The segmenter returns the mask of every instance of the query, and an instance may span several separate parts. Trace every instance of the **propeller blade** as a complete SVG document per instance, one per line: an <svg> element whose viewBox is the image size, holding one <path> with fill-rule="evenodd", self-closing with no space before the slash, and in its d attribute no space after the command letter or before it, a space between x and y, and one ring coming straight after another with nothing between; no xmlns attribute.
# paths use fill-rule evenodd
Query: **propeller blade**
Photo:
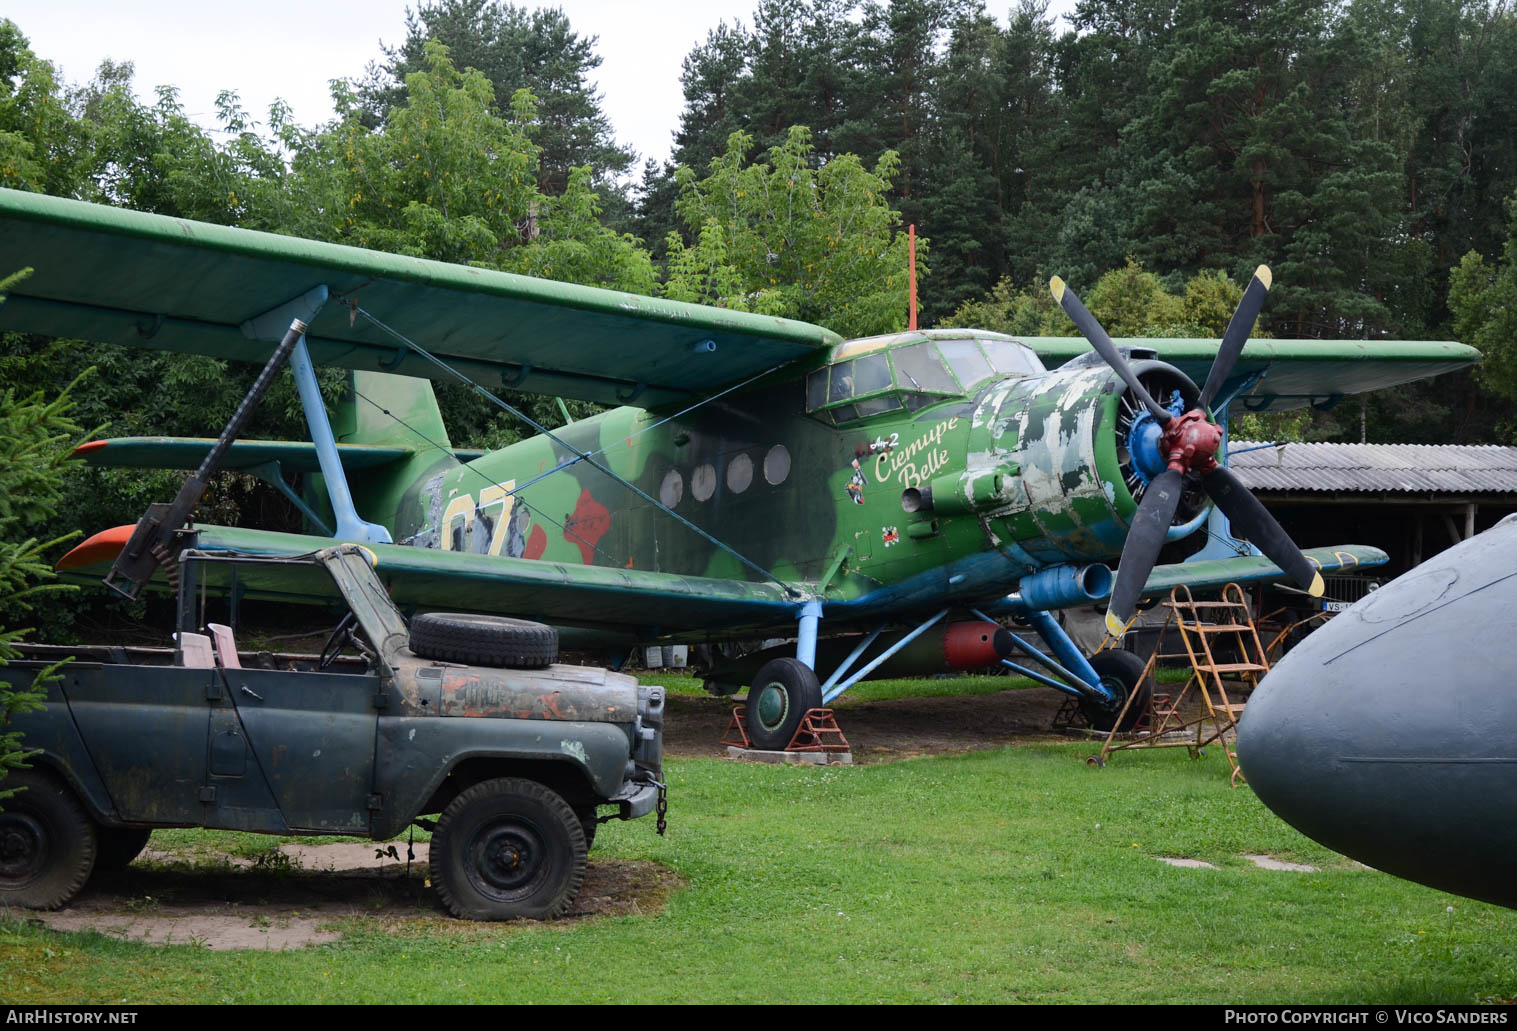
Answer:
<svg viewBox="0 0 1517 1031"><path fill-rule="evenodd" d="M1314 597L1320 597L1325 589L1321 575L1264 507L1233 472L1224 466L1219 465L1202 479L1208 494L1236 528L1267 557Z"/></svg>
<svg viewBox="0 0 1517 1031"><path fill-rule="evenodd" d="M1140 503L1124 545L1106 617L1107 630L1112 637L1120 639L1135 610L1149 576L1153 569L1182 496L1184 485L1184 475L1172 469L1165 469L1149 483Z"/></svg>
<svg viewBox="0 0 1517 1031"><path fill-rule="evenodd" d="M1247 340L1272 283L1272 276L1268 267L1261 264L1256 270L1240 301L1239 305L1231 319L1200 395L1199 406L1208 410L1212 401L1231 372Z"/></svg>
<svg viewBox="0 0 1517 1031"><path fill-rule="evenodd" d="M1050 288L1056 300L1097 352L1122 379L1162 426L1168 425L1173 415L1156 402L1144 387L1098 321L1058 276L1050 279Z"/></svg>

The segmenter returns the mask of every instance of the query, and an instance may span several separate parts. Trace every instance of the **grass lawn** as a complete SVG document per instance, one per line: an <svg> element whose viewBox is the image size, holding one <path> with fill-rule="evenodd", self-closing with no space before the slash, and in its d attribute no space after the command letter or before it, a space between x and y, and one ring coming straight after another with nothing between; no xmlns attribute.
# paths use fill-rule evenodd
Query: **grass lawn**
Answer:
<svg viewBox="0 0 1517 1031"><path fill-rule="evenodd" d="M1182 750L1122 755L1103 771L1081 763L1088 745L1040 745L853 768L785 767L696 759L670 761L671 817L668 837L655 837L651 820L603 826L594 859L649 859L678 872L685 883L660 914L553 925L470 925L447 919L388 921L358 917L339 922L340 942L291 952L215 952L189 946L149 947L91 934L50 933L13 912L0 923L0 997L10 1003L549 1002L1466 1002L1517 997L1517 912L1446 895L1355 866L1295 833L1269 814L1247 789L1231 790L1220 758L1191 761ZM176 831L165 843L256 851L272 838ZM1267 872L1241 857L1261 852L1322 867L1320 873ZM1158 856L1202 858L1219 869L1175 869Z"/></svg>

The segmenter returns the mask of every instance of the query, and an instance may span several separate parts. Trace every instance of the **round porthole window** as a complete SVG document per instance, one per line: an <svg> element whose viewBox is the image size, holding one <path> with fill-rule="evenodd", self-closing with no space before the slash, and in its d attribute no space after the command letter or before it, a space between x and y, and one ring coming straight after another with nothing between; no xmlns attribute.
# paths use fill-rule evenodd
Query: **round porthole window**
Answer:
<svg viewBox="0 0 1517 1031"><path fill-rule="evenodd" d="M710 499L714 493L717 483L716 472L710 463L699 465L694 471L691 478L691 491L697 502L704 502Z"/></svg>
<svg viewBox="0 0 1517 1031"><path fill-rule="evenodd" d="M777 444L770 448L765 457L763 469L766 482L772 485L779 485L787 478L791 468L791 456L784 445Z"/></svg>
<svg viewBox="0 0 1517 1031"><path fill-rule="evenodd" d="M726 480L729 490L735 493L741 493L747 490L752 483L754 470L752 459L745 453L739 453L731 459L727 467Z"/></svg>
<svg viewBox="0 0 1517 1031"><path fill-rule="evenodd" d="M670 469L666 474L662 482L659 494L660 502L667 508L675 508L683 497L684 487L683 477L677 469Z"/></svg>

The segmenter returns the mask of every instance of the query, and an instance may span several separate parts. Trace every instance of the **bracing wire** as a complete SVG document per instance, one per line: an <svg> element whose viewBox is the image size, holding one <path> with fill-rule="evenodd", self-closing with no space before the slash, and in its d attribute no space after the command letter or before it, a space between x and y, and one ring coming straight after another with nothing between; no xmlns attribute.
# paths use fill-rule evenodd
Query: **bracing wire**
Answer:
<svg viewBox="0 0 1517 1031"><path fill-rule="evenodd" d="M741 563L783 588L788 594L798 595L797 589L715 537L595 459L597 452L581 451L510 404L361 307L355 306L352 310L408 348L477 393L569 452L624 486L642 499L665 513L711 544L731 555Z"/></svg>

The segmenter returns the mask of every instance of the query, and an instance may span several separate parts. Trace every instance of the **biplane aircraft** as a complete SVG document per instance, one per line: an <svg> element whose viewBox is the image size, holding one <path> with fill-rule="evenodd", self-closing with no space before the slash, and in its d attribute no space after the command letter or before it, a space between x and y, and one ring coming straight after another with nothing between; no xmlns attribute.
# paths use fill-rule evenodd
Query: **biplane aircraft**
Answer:
<svg viewBox="0 0 1517 1031"><path fill-rule="evenodd" d="M1353 545L1301 553L1225 466L1222 428L1229 405L1260 412L1315 404L1468 366L1478 353L1454 342L1246 341L1270 282L1261 266L1223 340L1110 340L1068 288L1052 288L1097 352L1076 338L1019 339L977 330L923 330L848 341L817 325L0 190L0 269L34 267L0 311L0 329L261 362L290 334L312 442L236 441L222 465L266 478L304 508L309 535L192 524L180 534L185 546L273 554L306 553L337 538L364 543L400 606L507 614L555 624L571 646L626 650L640 642L796 637L787 654L725 675L726 686L749 685L750 732L759 747L784 747L804 712L873 673L915 662L925 671L1006 663L1076 697L1096 725L1110 726L1139 675L1122 651L1083 655L1050 611L1112 599L1108 622L1118 632L1142 597L1181 583L1202 586L1288 576L1309 587L1324 572L1385 562L1383 552ZM530 391L617 406L491 453L457 451L450 442L429 379ZM98 465L194 468L214 441L142 438L88 443L82 455ZM73 578L101 573L125 548L133 527L100 532L61 560ZM315 388L312 363L350 370L347 396L330 417ZM1052 655L990 621L1009 616L1031 625ZM1189 539L1207 543L1187 560L1159 562L1162 548ZM284 478L306 473L300 495ZM1231 538L1228 521L1256 546Z"/></svg>

